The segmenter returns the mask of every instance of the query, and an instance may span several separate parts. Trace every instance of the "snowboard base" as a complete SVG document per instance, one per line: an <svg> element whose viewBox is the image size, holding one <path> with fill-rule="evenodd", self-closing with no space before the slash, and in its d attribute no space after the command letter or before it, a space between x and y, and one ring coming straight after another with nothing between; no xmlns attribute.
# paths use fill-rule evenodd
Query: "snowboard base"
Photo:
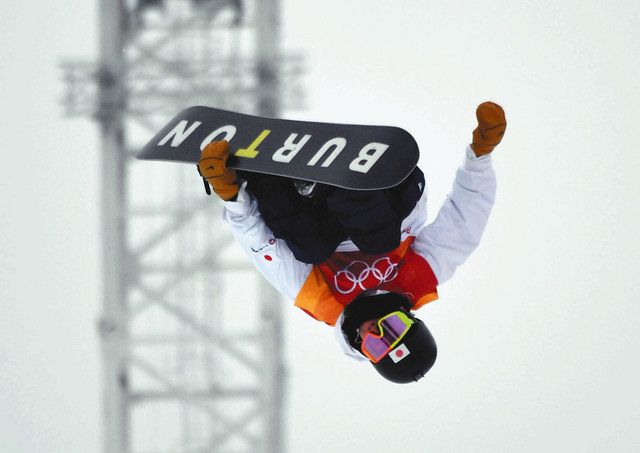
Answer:
<svg viewBox="0 0 640 453"><path fill-rule="evenodd" d="M404 180L417 164L419 156L418 146L412 136L406 131L398 127L340 124L277 119L249 115L206 107L196 106L182 111L167 123L147 144L137 155L137 159L195 163L199 161L201 151L208 143L218 140L228 140L230 147L230 155L227 165L238 170L268 174L321 183L354 190L376 190L395 186Z"/></svg>

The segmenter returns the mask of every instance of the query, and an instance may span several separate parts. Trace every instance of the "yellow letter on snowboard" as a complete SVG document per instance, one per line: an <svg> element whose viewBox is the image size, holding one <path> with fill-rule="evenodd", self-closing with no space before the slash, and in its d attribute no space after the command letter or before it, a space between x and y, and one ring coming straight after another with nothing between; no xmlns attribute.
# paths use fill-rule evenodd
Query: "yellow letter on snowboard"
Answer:
<svg viewBox="0 0 640 453"><path fill-rule="evenodd" d="M250 158L254 158L260 153L256 149L264 139L268 136L271 131L269 130L263 130L257 138L246 148L242 148L237 150L235 156Z"/></svg>

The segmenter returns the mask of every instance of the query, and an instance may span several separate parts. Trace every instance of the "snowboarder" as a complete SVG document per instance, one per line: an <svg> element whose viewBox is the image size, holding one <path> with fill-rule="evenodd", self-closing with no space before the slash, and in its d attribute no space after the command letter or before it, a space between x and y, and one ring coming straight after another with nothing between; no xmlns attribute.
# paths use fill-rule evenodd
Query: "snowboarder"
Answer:
<svg viewBox="0 0 640 453"><path fill-rule="evenodd" d="M506 129L504 110L496 103L486 102L479 105L476 111L478 123L462 164L458 170L452 190L432 223L426 224L426 194L423 174L417 167L405 181L390 189L375 191L356 191L254 173L240 172L227 168L228 142L222 141L212 142L202 150L198 171L225 203L223 217L237 241L263 276L281 293L295 301L295 305L316 319L335 327L336 338L345 354L356 359L369 361L380 375L393 382L404 383L416 381L425 375L435 361L438 349L428 327L411 312L438 298L437 286L450 278L478 245L495 199L496 181L491 158L492 151L500 142Z"/></svg>

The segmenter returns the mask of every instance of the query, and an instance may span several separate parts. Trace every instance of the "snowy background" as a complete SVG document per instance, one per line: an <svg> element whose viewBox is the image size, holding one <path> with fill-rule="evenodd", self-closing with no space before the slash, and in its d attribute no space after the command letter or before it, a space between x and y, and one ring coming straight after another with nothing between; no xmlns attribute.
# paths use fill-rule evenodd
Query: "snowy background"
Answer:
<svg viewBox="0 0 640 453"><path fill-rule="evenodd" d="M286 419L289 452L393 451L400 439L406 452L640 451L639 279L640 177L640 4L636 1L427 1L289 0L283 3L284 46L308 52L308 109L294 117L326 121L399 125L411 131L422 148L421 165L429 181L431 219L446 195L475 125L474 107L486 99L504 106L509 124L504 141L493 155L498 178L498 200L481 246L450 282L440 288L440 300L419 311L439 342L439 360L426 379L415 385L394 387L338 353L331 331L293 308L286 308L290 384ZM98 133L90 121L61 119L63 85L57 63L64 56L94 56L97 43L94 1L31 2L0 0L0 134L2 154L0 181L0 449L4 452L99 452L100 443L100 358L95 323L99 312Z"/></svg>

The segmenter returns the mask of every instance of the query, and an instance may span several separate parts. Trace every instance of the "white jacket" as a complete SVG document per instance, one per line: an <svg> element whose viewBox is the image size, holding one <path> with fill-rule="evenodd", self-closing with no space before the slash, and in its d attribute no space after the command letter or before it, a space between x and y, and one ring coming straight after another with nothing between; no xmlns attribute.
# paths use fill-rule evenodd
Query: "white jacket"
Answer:
<svg viewBox="0 0 640 453"><path fill-rule="evenodd" d="M456 175L452 190L432 223L428 224L426 208L427 188L411 213L403 220L401 240L414 235L413 250L427 261L440 284L449 279L457 267L462 264L479 244L495 199L496 179L490 154L477 158L469 146L466 150L466 156ZM312 269L312 265L297 261L284 241L275 238L260 216L256 201L242 185L236 202L226 202L222 218L230 226L235 239L261 274L281 293L291 299L295 299ZM336 324L337 338L345 353L356 358L364 358L351 348L341 334L342 316ZM338 245L337 251L354 251L358 249L349 239Z"/></svg>

